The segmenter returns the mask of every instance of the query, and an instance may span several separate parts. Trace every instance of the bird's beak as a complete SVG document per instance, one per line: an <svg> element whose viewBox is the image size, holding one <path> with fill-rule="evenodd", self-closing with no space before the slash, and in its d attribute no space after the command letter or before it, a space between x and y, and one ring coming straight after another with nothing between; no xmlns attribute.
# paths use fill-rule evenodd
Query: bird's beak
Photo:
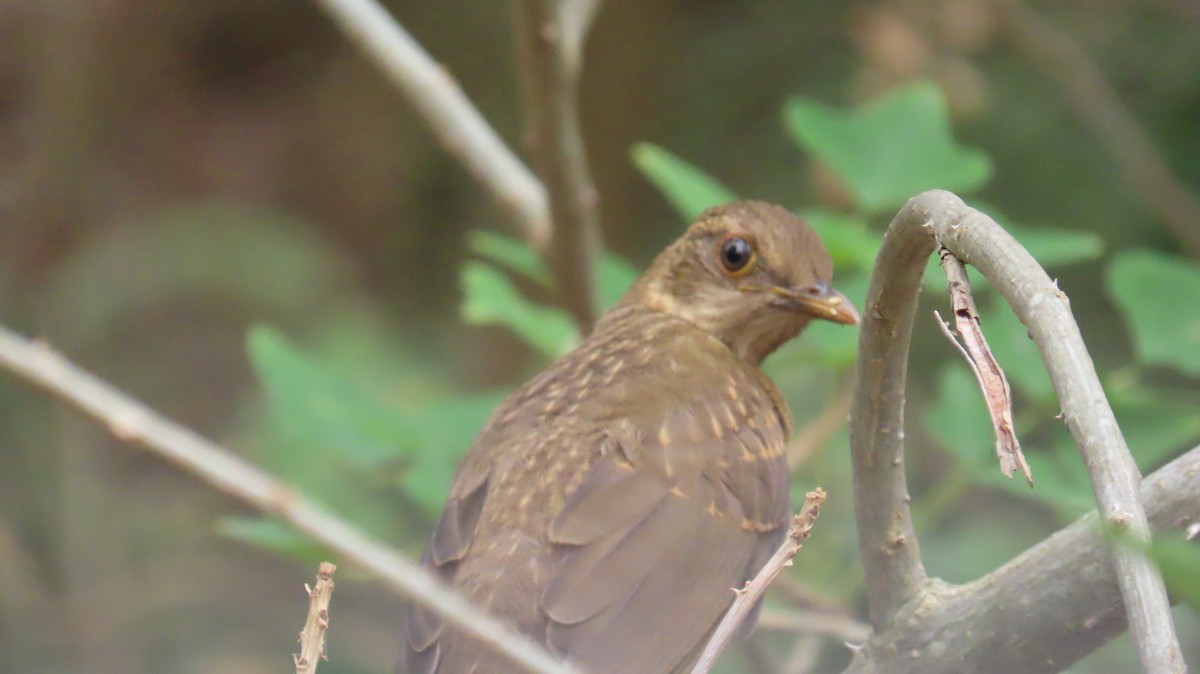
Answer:
<svg viewBox="0 0 1200 674"><path fill-rule="evenodd" d="M857 325L860 321L859 314L851 302L842 294L824 283L819 282L811 285L795 288L771 287L770 291L786 303L816 318L846 325Z"/></svg>

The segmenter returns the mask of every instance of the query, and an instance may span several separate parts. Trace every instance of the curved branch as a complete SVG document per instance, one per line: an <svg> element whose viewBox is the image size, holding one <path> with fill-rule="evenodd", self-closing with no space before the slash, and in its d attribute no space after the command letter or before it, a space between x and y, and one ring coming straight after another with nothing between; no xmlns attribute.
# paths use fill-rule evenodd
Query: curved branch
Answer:
<svg viewBox="0 0 1200 674"><path fill-rule="evenodd" d="M597 202L598 196L590 178L579 120L577 94L584 40L598 3L594 0L519 0L518 5L519 60L527 127L525 142L538 174L546 187L553 226L547 262L555 277L562 302L584 334L590 332L596 313L593 267L600 245Z"/></svg>
<svg viewBox="0 0 1200 674"><path fill-rule="evenodd" d="M933 191L913 198L897 217L897 221L922 219L942 244L989 279L1030 332L1057 393L1063 417L1083 456L1100 514L1109 526L1128 531L1138 541L1149 540L1149 529L1139 492L1141 476L1120 430L1075 321L1067 297L1022 246L989 217L965 205L959 198L947 192ZM1153 674L1183 671L1183 659L1171 618L1166 590L1157 568L1138 550L1116 545L1112 551L1134 641L1146 672Z"/></svg>
<svg viewBox="0 0 1200 674"><path fill-rule="evenodd" d="M424 51L376 0L314 0L337 24L351 41L397 85L422 116L446 150L463 162L471 173L511 215L521 229L524 237L535 249L544 252L551 238L550 212L545 189L501 139L472 104L450 75Z"/></svg>
<svg viewBox="0 0 1200 674"><path fill-rule="evenodd" d="M850 417L850 438L853 466L853 483L859 544L866 577L869 617L877 629L906 602L913 598L926 578L912 521L904 469L904 406L909 346L921 279L926 262L936 246L933 238L919 229L893 226L887 230L870 282L859 341L859 352Z"/></svg>
<svg viewBox="0 0 1200 674"><path fill-rule="evenodd" d="M1140 476L1111 411L1064 294L1022 247L986 215L970 208L950 192L935 190L914 197L903 207L889 227L872 280L860 344L859 377L851 430L857 511L873 622L879 628L883 618L907 604L908 610L929 610L928 602L942 599L935 588L921 594L916 582L924 579L905 495L903 467L903 385L916 288L926 258L938 242L989 279L1031 333L1059 397L1065 420L1084 458L1101 516L1108 525L1123 529L1139 541L1149 540L1149 527L1139 494ZM1119 545L1110 551L1138 653L1147 672L1182 672L1183 663L1162 578L1153 564L1137 551Z"/></svg>
<svg viewBox="0 0 1200 674"><path fill-rule="evenodd" d="M1123 631L1127 627L1115 568L1111 561L1110 546L1101 533L1098 516L1094 512L1053 535L981 579L963 586L933 585L925 598L902 611L885 631L875 634L844 674L1012 674L1051 674L1064 670ZM1155 532L1182 532L1200 521L1200 449L1196 447L1146 478L1140 493Z"/></svg>
<svg viewBox="0 0 1200 674"><path fill-rule="evenodd" d="M0 327L0 366L10 370L106 425L116 438L141 445L215 487L261 511L281 517L305 533L380 578L386 586L443 616L448 622L531 672L542 674L572 674L575 670L548 654L541 648L468 603L425 569L373 539L228 450L163 417L99 379L77 367L43 343L31 341Z"/></svg>

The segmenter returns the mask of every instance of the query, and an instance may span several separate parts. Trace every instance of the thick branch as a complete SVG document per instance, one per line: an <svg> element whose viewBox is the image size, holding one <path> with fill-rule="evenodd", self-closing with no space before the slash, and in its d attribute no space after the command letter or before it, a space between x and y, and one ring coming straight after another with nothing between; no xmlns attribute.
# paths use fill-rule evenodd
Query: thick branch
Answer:
<svg viewBox="0 0 1200 674"><path fill-rule="evenodd" d="M574 671L527 639L470 605L423 568L366 535L226 449L166 419L92 375L80 369L42 343L27 340L0 327L0 364L106 425L115 436L124 441L138 443L217 488L263 512L277 515L318 541L381 578L388 587L443 616L451 624L527 669L540 674L570 674Z"/></svg>
<svg viewBox="0 0 1200 674"><path fill-rule="evenodd" d="M1060 85L1079 116L1092 130L1096 138L1112 152L1125 179L1148 209L1158 215L1177 239L1195 256L1200 256L1200 200L1180 182L1135 117L1126 107L1101 70L1085 51L1042 19L1018 0L995 0L1014 44L1033 63Z"/></svg>
<svg viewBox="0 0 1200 674"><path fill-rule="evenodd" d="M457 84L375 0L313 0L329 14L351 41L361 49L405 95L420 113L444 147L466 165L470 172L512 216L521 229L525 239L539 251L544 251L551 240L550 212L545 189L501 139L470 102Z"/></svg>
<svg viewBox="0 0 1200 674"><path fill-rule="evenodd" d="M968 585L953 587L935 583L922 600L907 607L857 655L845 674L1012 674L1050 674L1064 670L1126 629L1117 571L1111 561L1110 547L1100 530L1098 518L1094 512L1038 544L990 574ZM1145 479L1140 493L1155 532L1182 532L1200 521L1200 447L1196 447Z"/></svg>
<svg viewBox="0 0 1200 674"><path fill-rule="evenodd" d="M518 0L519 59L527 122L526 142L536 170L547 190L553 227L547 262L553 273L564 305L586 335L595 320L596 305L592 270L600 245L597 207L598 197L589 174L579 120L577 94L583 42L598 3L594 0Z"/></svg>

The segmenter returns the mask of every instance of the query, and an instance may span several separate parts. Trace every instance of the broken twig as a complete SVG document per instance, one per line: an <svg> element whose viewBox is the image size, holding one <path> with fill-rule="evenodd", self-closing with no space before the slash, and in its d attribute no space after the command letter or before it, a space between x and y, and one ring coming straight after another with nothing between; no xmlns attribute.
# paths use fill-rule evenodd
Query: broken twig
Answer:
<svg viewBox="0 0 1200 674"><path fill-rule="evenodd" d="M692 670L690 674L706 674L711 669L719 655L764 594L767 588L784 567L790 566L794 557L810 535L827 493L819 487L807 493L803 507L793 518L785 540L754 578L747 582L743 588L734 590L736 597L720 622Z"/></svg>
<svg viewBox="0 0 1200 674"><path fill-rule="evenodd" d="M329 626L329 615L328 610L334 586L332 576L338 567L328 562L322 562L319 566L316 584L311 587L305 584L305 588L310 600L306 622L300 634L301 653L293 656L297 674L315 674L319 660L327 660L325 636Z"/></svg>
<svg viewBox="0 0 1200 674"><path fill-rule="evenodd" d="M1019 468L1029 485L1034 486L1031 470L1023 455L1013 424L1011 388L1003 371L990 349L984 336L965 268L960 260L943 246L938 253L948 281L948 292L955 319L955 329L963 342L957 340L939 314L934 312L942 331L958 349L971 367L983 393L996 438L996 451L1001 471L1009 478Z"/></svg>

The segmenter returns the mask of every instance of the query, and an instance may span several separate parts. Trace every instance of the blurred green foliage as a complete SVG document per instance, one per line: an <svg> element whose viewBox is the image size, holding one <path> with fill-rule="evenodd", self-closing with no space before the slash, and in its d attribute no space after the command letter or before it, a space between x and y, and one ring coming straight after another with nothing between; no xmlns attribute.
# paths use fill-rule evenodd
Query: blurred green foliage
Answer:
<svg viewBox="0 0 1200 674"><path fill-rule="evenodd" d="M313 3L282 1L131 2L8 3L0 17L0 304L5 325L39 336L118 387L275 472L375 534L418 555L456 463L501 396L578 339L575 330L552 306L549 275L522 242L500 234L505 214L437 140L391 83ZM957 189L996 218L1062 282L1139 467L1152 470L1197 441L1196 258L1152 197L1163 167L1194 202L1200 182L1200 19L1184 2L1027 2L1023 5L1096 64L1112 97L1083 101L1062 64L1029 55L990 1L678 2L603 3L587 42L578 106L610 253L598 284L608 307L659 249L704 207L742 195L783 204L817 228L835 258L838 287L860 302L886 220L905 197L927 185ZM92 423L11 378L0 395L0 672L261 672L286 660L304 604L298 583L327 552L146 452L131 451ZM1037 477L1036 489L999 477L982 402L969 372L921 308L910 363L908 478L925 561L932 575L963 582L990 571L1091 505L1090 489L1039 358L1022 325L976 276L985 331L1017 394L1016 425ZM519 149L523 114L513 57L510 4L386 0L387 9L453 75L501 137ZM794 495L820 484L830 495L816 533L789 576L859 615L861 597L845 431L840 429L796 472ZM803 428L842 395L855 357L856 331L822 323L784 348L766 364ZM403 603L371 582L340 582L327 674L390 670ZM1116 104L1151 151L1150 166L1112 146L1124 136L1095 128ZM1136 670L1127 637L1071 669L1077 674ZM1200 616L1175 612L1190 663L1200 662ZM796 635L758 631L754 641L776 663L786 660ZM1186 554L1159 562L1182 597L1197 562ZM826 639L814 672L840 672L847 649ZM931 260L925 304L944 303L942 273ZM735 649L723 658L724 671L765 671Z"/></svg>
<svg viewBox="0 0 1200 674"><path fill-rule="evenodd" d="M917 82L900 88L857 110L849 111L832 108L810 99L794 98L785 105L784 118L788 129L799 146L834 171L853 196L855 204L865 213L877 214L895 210L915 194L934 187L968 193L980 188L991 176L991 162L981 151L960 146L954 141L945 104L937 85L931 82Z"/></svg>

